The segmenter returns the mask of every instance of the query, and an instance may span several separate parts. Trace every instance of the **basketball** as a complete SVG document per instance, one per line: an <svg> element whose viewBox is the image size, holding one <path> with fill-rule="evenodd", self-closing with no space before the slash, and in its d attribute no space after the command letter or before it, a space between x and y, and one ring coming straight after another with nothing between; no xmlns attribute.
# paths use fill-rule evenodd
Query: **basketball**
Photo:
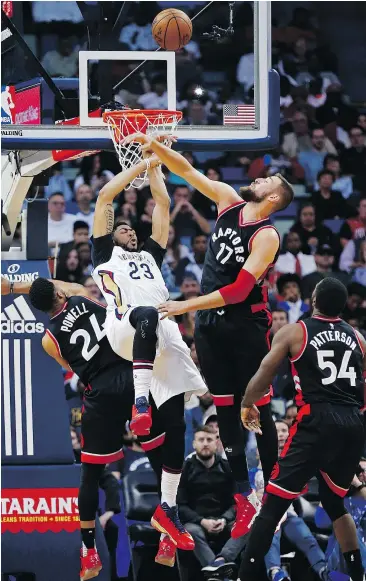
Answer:
<svg viewBox="0 0 366 581"><path fill-rule="evenodd" d="M161 48L172 51L176 51L184 46L190 41L192 34L192 23L189 17L181 10L171 8L161 11L155 18L152 24L152 34L154 39Z"/></svg>

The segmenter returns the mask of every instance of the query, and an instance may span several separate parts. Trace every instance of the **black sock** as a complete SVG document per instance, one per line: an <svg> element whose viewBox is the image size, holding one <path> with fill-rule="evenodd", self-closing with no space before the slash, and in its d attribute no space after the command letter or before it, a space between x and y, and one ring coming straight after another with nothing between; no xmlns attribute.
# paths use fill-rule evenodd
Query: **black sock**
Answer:
<svg viewBox="0 0 366 581"><path fill-rule="evenodd" d="M90 549L94 548L95 544L95 528L81 528L81 533L82 541L86 548Z"/></svg>
<svg viewBox="0 0 366 581"><path fill-rule="evenodd" d="M343 554L343 555L347 565L348 573L353 581L363 581L364 575L364 571L362 563L360 549L355 549L357 550L349 551Z"/></svg>

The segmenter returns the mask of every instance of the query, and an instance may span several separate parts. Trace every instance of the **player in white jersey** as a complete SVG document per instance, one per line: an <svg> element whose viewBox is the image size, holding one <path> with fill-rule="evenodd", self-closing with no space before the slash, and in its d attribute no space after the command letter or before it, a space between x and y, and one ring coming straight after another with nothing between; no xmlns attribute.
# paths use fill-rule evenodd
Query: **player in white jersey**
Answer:
<svg viewBox="0 0 366 581"><path fill-rule="evenodd" d="M132 415L131 428L137 435L144 436L148 434L151 426L151 408L149 401L149 391L159 409L169 405L177 416L177 429L174 435L166 432L163 450L163 469L161 483L161 502L152 519L153 526L162 532L168 532L172 522L176 528L182 527L180 548L193 549L193 540L179 522L176 505L176 495L184 459L184 392L195 391L202 394L208 390L190 356L189 350L182 338L176 323L168 319L160 322L156 306L169 297L160 269L168 241L170 199L164 183L159 161L156 157L150 157L116 176L101 189L96 205L93 232L93 277L101 290L107 302L106 333L113 350L125 359L133 361L134 374L135 402ZM114 222L113 200L127 185L145 169L148 169L150 188L156 204L152 216L152 235L139 251L136 233L125 221Z"/></svg>

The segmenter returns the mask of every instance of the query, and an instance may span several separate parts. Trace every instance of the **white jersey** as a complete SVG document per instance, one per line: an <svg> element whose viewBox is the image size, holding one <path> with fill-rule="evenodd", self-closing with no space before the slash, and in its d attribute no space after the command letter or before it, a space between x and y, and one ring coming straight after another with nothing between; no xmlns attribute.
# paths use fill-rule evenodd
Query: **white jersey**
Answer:
<svg viewBox="0 0 366 581"><path fill-rule="evenodd" d="M149 237L142 251L131 252L110 244L111 239L104 236L94 240L94 250L93 254L94 268L92 275L107 302L107 310L122 313L131 306L156 306L170 298L160 269L165 250Z"/></svg>

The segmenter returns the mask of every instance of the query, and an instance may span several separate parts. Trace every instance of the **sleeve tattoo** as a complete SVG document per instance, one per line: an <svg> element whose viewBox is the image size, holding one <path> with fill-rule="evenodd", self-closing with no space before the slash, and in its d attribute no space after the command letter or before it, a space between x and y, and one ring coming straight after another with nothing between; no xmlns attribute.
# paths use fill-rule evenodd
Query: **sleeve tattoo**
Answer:
<svg viewBox="0 0 366 581"><path fill-rule="evenodd" d="M112 233L114 224L114 210L112 204L108 204L105 208L105 212L106 226L107 234Z"/></svg>

